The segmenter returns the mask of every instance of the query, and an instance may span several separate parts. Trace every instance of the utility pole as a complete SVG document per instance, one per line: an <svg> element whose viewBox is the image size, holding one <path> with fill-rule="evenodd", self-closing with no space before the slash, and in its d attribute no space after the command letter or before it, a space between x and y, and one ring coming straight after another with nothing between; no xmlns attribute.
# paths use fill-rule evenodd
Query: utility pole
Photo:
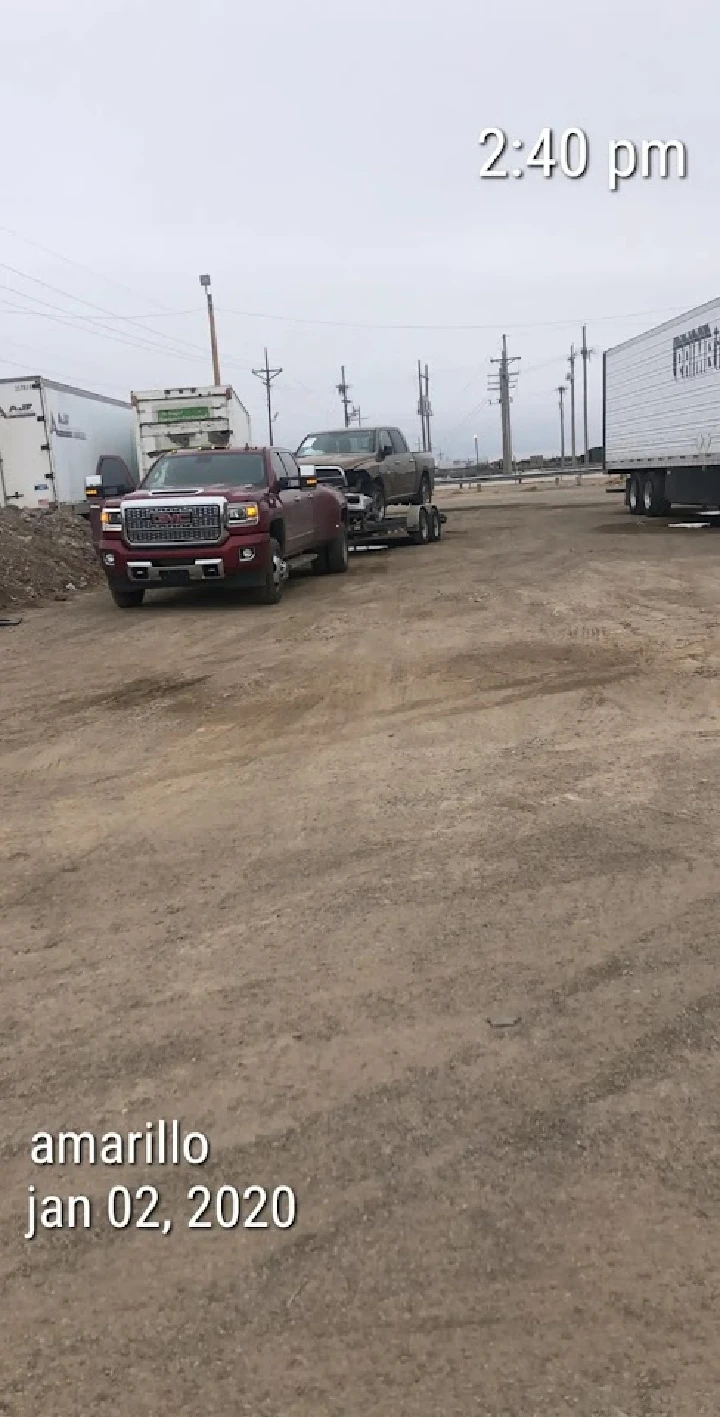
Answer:
<svg viewBox="0 0 720 1417"><path fill-rule="evenodd" d="M426 363L425 368L424 382L425 386L425 413L426 431L427 451L432 452L431 427L432 408L430 404L429 393L429 375L428 366Z"/></svg>
<svg viewBox="0 0 720 1417"><path fill-rule="evenodd" d="M419 392L418 405L418 412L421 422L422 444L422 451L427 451L427 437L426 426L425 403L422 369L420 360L418 360L418 388Z"/></svg>
<svg viewBox="0 0 720 1417"><path fill-rule="evenodd" d="M271 388L272 381L283 372L281 367L271 369L269 365L267 349L264 349L264 364L261 368L252 370L253 375L261 379L265 386L266 394L269 440L269 445L273 447L273 416L272 411Z"/></svg>
<svg viewBox="0 0 720 1417"><path fill-rule="evenodd" d="M576 454L576 424L575 401L575 370L576 352L574 343L572 343L569 359L570 372L567 377L570 388L571 412L571 447L572 469L576 470L577 463Z"/></svg>
<svg viewBox="0 0 720 1417"><path fill-rule="evenodd" d="M584 436L584 462L587 469L589 465L588 420L587 375L588 363L593 351L587 348L586 325L582 326L582 347L581 351L583 364L583 414Z"/></svg>
<svg viewBox="0 0 720 1417"><path fill-rule="evenodd" d="M429 397L429 372L427 363L423 373L420 359L418 361L418 386L419 394L417 411L421 421L422 439L422 450L428 452L432 450L430 423L432 412Z"/></svg>
<svg viewBox="0 0 720 1417"><path fill-rule="evenodd" d="M344 410L344 423L346 428L349 427L352 415L350 401L348 396L350 387L346 382L345 371L345 367L341 366L341 383L336 387L342 401Z"/></svg>
<svg viewBox="0 0 720 1417"><path fill-rule="evenodd" d="M213 301L210 287L211 279L209 274L202 274L199 278L201 286L206 290L208 315L209 321L214 384L217 388L221 383L214 309Z"/></svg>
<svg viewBox="0 0 720 1417"><path fill-rule="evenodd" d="M560 422L561 436L561 451L560 462L561 472L565 468L565 433L564 410L564 397L567 391L565 385L561 384L557 389L559 397Z"/></svg>
<svg viewBox="0 0 720 1417"><path fill-rule="evenodd" d="M512 477L513 465L510 408L511 399L510 394L516 383L518 375L510 366L520 361L518 356L508 357L507 348L507 337L503 335L501 359L492 359L490 363L499 365L498 376L491 375L490 390L499 394L498 402L501 408L502 439L503 447L503 475Z"/></svg>
<svg viewBox="0 0 720 1417"><path fill-rule="evenodd" d="M479 456L478 437L475 433L474 438L475 461L478 474L479 472Z"/></svg>

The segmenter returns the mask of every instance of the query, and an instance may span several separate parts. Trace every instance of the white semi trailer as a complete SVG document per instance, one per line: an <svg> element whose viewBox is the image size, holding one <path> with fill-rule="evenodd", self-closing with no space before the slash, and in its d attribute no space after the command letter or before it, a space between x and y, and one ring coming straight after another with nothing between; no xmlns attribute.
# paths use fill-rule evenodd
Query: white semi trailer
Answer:
<svg viewBox="0 0 720 1417"><path fill-rule="evenodd" d="M674 506L720 509L720 299L715 299L606 351L603 357L603 426L604 466L607 473L625 476L625 502L632 515L666 516Z"/></svg>
<svg viewBox="0 0 720 1417"><path fill-rule="evenodd" d="M62 505L84 507L86 477L94 472L102 455L122 458L135 478L137 474L135 415L132 404L35 376L0 380L0 506L16 506L22 509L34 509Z"/></svg>

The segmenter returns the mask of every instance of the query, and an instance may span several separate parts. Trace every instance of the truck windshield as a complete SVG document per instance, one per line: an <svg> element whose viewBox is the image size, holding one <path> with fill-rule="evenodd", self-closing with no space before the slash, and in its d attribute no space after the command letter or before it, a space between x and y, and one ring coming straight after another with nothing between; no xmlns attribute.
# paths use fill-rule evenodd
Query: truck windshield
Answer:
<svg viewBox="0 0 720 1417"><path fill-rule="evenodd" d="M214 452L200 453L194 454L173 454L160 457L146 477L142 485L144 489L157 490L194 488L209 485L236 486L264 486L267 482L264 459L261 453L240 452L234 453Z"/></svg>
<svg viewBox="0 0 720 1417"><path fill-rule="evenodd" d="M374 453L376 445L376 430L341 430L315 433L307 436L299 446L296 456L300 458L309 458L315 455L329 456L349 456Z"/></svg>

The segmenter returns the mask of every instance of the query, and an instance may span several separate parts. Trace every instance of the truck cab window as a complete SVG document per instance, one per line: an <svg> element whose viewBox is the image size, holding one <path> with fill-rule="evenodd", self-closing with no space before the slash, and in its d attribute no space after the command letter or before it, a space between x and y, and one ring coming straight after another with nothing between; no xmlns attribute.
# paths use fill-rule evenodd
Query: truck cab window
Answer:
<svg viewBox="0 0 720 1417"><path fill-rule="evenodd" d="M394 453L399 454L407 453L408 449L407 444L402 434L396 428L389 431Z"/></svg>
<svg viewBox="0 0 720 1417"><path fill-rule="evenodd" d="M299 469L294 459L290 453L286 452L278 452L277 456L283 467L283 473L279 475L287 477L292 481L299 481L300 475Z"/></svg>

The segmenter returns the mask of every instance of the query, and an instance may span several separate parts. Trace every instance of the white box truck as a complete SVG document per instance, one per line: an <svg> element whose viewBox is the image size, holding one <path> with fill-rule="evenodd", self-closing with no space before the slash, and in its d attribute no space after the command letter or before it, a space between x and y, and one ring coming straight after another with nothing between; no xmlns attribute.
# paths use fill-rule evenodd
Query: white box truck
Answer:
<svg viewBox="0 0 720 1417"><path fill-rule="evenodd" d="M131 398L136 412L137 454L141 479L145 476L160 455L180 449L237 446L242 447L252 442L250 416L232 388L223 386L179 388L132 393Z"/></svg>
<svg viewBox="0 0 720 1417"><path fill-rule="evenodd" d="M625 476L625 502L632 515L665 516L676 506L720 509L720 299L715 299L603 353L603 427L604 465L606 473Z"/></svg>
<svg viewBox="0 0 720 1417"><path fill-rule="evenodd" d="M85 506L85 478L94 472L102 455L121 457L133 475L137 476L134 411L130 403L72 387L37 376L0 380L0 505L15 505L22 509L34 509L56 505Z"/></svg>

